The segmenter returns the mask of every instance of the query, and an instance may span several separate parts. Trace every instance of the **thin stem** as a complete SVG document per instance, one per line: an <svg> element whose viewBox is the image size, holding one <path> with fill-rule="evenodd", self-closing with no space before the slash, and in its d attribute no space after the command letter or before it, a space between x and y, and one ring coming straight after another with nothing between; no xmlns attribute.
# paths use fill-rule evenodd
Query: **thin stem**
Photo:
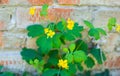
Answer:
<svg viewBox="0 0 120 76"><path fill-rule="evenodd" d="M60 74L61 69L59 67L59 70L57 76L61 75Z"/></svg>
<svg viewBox="0 0 120 76"><path fill-rule="evenodd" d="M78 49L81 45L83 42L83 41L77 46L76 50L78 50ZM86 40L88 36L89 35L87 35L84 40Z"/></svg>

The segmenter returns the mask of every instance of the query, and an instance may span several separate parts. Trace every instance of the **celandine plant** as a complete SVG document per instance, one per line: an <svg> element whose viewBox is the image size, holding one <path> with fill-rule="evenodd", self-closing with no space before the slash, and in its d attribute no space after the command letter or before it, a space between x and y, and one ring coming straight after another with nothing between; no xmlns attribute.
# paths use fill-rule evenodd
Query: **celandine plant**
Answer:
<svg viewBox="0 0 120 76"><path fill-rule="evenodd" d="M101 49L96 47L96 45L92 45L90 48L89 45L82 36L82 32L86 29L84 27L79 25L78 23L73 21L72 19L68 18L67 20L63 19L60 20L62 21L56 22L51 22L45 27L41 24L34 24L27 27L28 32L28 36L32 38L36 38L36 43L38 47L37 50L30 48L26 48L28 47L23 48L21 52L22 57L25 61L31 65L37 70L40 75L45 76L75 76L77 71L78 72L80 71L88 70L92 69L95 65L102 64L103 64L106 59L105 55ZM86 20L84 20L85 26L86 24L89 28L88 29L88 34L87 39L89 36L89 39L98 40L104 35L105 36L107 35L105 31L101 28L95 28L92 23ZM116 25L116 20L115 18L111 18L108 23L108 26L111 31L112 29L112 27ZM41 16L45 16L49 13L47 13L48 5L43 5L43 6L40 13ZM33 7L31 8L29 13L32 15L34 15L36 8ZM119 27L117 26L116 30L119 31L120 31L120 25Z"/></svg>

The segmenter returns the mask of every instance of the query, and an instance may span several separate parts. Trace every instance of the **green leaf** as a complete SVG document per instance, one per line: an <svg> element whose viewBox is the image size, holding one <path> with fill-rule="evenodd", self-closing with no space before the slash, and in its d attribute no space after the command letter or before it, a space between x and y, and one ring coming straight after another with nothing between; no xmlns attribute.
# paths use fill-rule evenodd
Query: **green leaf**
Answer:
<svg viewBox="0 0 120 76"><path fill-rule="evenodd" d="M88 51L88 47L87 43L82 40L78 39L80 40L78 40L75 42L76 46L75 50L82 50L87 54L88 53L87 49Z"/></svg>
<svg viewBox="0 0 120 76"><path fill-rule="evenodd" d="M81 51L76 51L73 53L74 61L77 62L81 62L86 60L87 58L87 57L84 51L80 50Z"/></svg>
<svg viewBox="0 0 120 76"><path fill-rule="evenodd" d="M63 52L68 53L69 52L68 48L63 48Z"/></svg>
<svg viewBox="0 0 120 76"><path fill-rule="evenodd" d="M75 44L73 43L69 45L69 48L71 52L73 52L75 48Z"/></svg>
<svg viewBox="0 0 120 76"><path fill-rule="evenodd" d="M65 31L64 35L65 39L69 41L75 40L75 38L73 34L70 33L66 33Z"/></svg>
<svg viewBox="0 0 120 76"><path fill-rule="evenodd" d="M11 72L2 72L4 73L0 74L0 76L16 76Z"/></svg>
<svg viewBox="0 0 120 76"><path fill-rule="evenodd" d="M34 24L27 27L28 32L28 36L31 37L36 37L41 35L44 34L44 27L43 29L42 25L38 24Z"/></svg>
<svg viewBox="0 0 120 76"><path fill-rule="evenodd" d="M69 70L68 70L71 75L72 76L76 73L77 69L76 70L76 65L71 63L72 64L67 65L69 66Z"/></svg>
<svg viewBox="0 0 120 76"><path fill-rule="evenodd" d="M58 70L56 69L50 69L46 71L45 71L42 76L55 76L58 72Z"/></svg>
<svg viewBox="0 0 120 76"><path fill-rule="evenodd" d="M54 31L55 29L56 24L52 22L48 24L47 28L48 28Z"/></svg>
<svg viewBox="0 0 120 76"><path fill-rule="evenodd" d="M64 27L65 27L62 22L58 22L56 26L56 27L58 30L59 31L63 32L64 31Z"/></svg>
<svg viewBox="0 0 120 76"><path fill-rule="evenodd" d="M107 35L106 31L100 28L96 28L99 32L100 33L103 35Z"/></svg>
<svg viewBox="0 0 120 76"><path fill-rule="evenodd" d="M87 56L87 60L84 62L88 68L92 68L95 64L94 60L92 58L88 57Z"/></svg>
<svg viewBox="0 0 120 76"><path fill-rule="evenodd" d="M21 52L22 58L27 61L34 60L37 56L37 52L34 50L33 49L23 48Z"/></svg>
<svg viewBox="0 0 120 76"><path fill-rule="evenodd" d="M88 33L89 35L93 37L97 40L100 39L100 35L98 30L94 28L91 28Z"/></svg>
<svg viewBox="0 0 120 76"><path fill-rule="evenodd" d="M46 54L51 50L52 46L52 42L51 38L47 38L46 36L41 36L43 37L38 38L36 42L36 43L39 47L41 52L44 54Z"/></svg>
<svg viewBox="0 0 120 76"><path fill-rule="evenodd" d="M60 39L61 35L62 34L56 33L52 39L54 49L55 48L60 48L60 47L62 43Z"/></svg>
<svg viewBox="0 0 120 76"><path fill-rule="evenodd" d="M48 11L48 4L44 4L42 7L42 10L46 11L47 9Z"/></svg>
<svg viewBox="0 0 120 76"><path fill-rule="evenodd" d="M84 20L84 24L86 25L90 28L94 28L93 24L90 22L86 20Z"/></svg>
<svg viewBox="0 0 120 76"><path fill-rule="evenodd" d="M49 53L48 65L49 64L52 66L56 66L58 63L58 59L59 61L58 56L58 50L51 50Z"/></svg>
<svg viewBox="0 0 120 76"><path fill-rule="evenodd" d="M65 26L67 23L65 19L63 18L61 18L62 24L63 25Z"/></svg>
<svg viewBox="0 0 120 76"><path fill-rule="evenodd" d="M67 53L65 57L68 61L68 63L72 63L73 61L73 57L72 53L68 53L68 55Z"/></svg>
<svg viewBox="0 0 120 76"><path fill-rule="evenodd" d="M81 64L77 64L78 69L79 71L83 71L83 68Z"/></svg>
<svg viewBox="0 0 120 76"><path fill-rule="evenodd" d="M45 3L42 7L40 14L41 16L45 16L48 15L48 5L46 4Z"/></svg>
<svg viewBox="0 0 120 76"><path fill-rule="evenodd" d="M109 30L111 31L114 25L115 27L116 23L116 18L110 18L108 22L108 26L107 24Z"/></svg>
<svg viewBox="0 0 120 76"><path fill-rule="evenodd" d="M41 11L40 14L42 16L47 16L48 14L48 12L46 11Z"/></svg>
<svg viewBox="0 0 120 76"><path fill-rule="evenodd" d="M75 38L79 38L82 37L81 31L83 31L83 26L79 26L77 22L76 24L75 22L73 30L67 30L67 34L69 34Z"/></svg>
<svg viewBox="0 0 120 76"><path fill-rule="evenodd" d="M69 72L67 70L63 70L60 72L60 76L71 76Z"/></svg>
<svg viewBox="0 0 120 76"><path fill-rule="evenodd" d="M100 64L104 63L102 61L102 57L104 62L106 59L105 54L101 51L100 50L100 49L95 48L91 50L91 54L95 57L98 63ZM101 54L102 52L102 56L101 58Z"/></svg>
<svg viewBox="0 0 120 76"><path fill-rule="evenodd" d="M56 57L51 57L48 59L48 63L53 66L56 66L58 63L58 58Z"/></svg>
<svg viewBox="0 0 120 76"><path fill-rule="evenodd" d="M0 70L2 70L3 66L0 66Z"/></svg>

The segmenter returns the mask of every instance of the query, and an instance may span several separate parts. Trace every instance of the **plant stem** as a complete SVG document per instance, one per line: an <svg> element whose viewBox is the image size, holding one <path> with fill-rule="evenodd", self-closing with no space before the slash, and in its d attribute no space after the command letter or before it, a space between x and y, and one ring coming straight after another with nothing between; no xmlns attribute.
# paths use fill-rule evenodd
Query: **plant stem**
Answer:
<svg viewBox="0 0 120 76"><path fill-rule="evenodd" d="M61 75L60 74L61 69L59 67L59 70L57 76Z"/></svg>
<svg viewBox="0 0 120 76"><path fill-rule="evenodd" d="M78 50L78 49L81 45L83 42L82 40L81 43L77 46L76 50ZM86 40L88 36L89 35L87 35L84 40Z"/></svg>

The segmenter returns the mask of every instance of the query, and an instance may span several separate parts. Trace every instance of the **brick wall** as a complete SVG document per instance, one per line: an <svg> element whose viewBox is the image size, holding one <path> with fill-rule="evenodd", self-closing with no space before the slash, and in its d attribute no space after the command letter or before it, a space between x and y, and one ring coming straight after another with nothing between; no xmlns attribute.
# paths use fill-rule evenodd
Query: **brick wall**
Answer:
<svg viewBox="0 0 120 76"><path fill-rule="evenodd" d="M21 61L21 57L20 57L19 53L22 47L26 46L35 48L36 46L34 42L36 40L32 39L29 39L26 34L27 33L25 29L29 24L36 23L43 20L43 18L39 16L39 11L41 7L41 5L46 3L50 5L49 10L48 20L49 20L53 21L57 19L58 20L62 17L67 18L69 17L73 19L81 24L83 24L82 20L86 19L87 20L91 21L97 27L102 27L107 30L106 28L107 20L111 17L116 17L118 21L119 24L120 22L120 0L0 0L0 57L1 61L0 62L1 65L5 65L10 66L8 65L14 64L18 65L20 63L14 63L14 59L12 60L13 59L9 59L9 55L12 58L18 56L18 60L21 64L25 64L25 62ZM107 60L104 65L104 67L111 69L120 69L120 63L119 65L120 59L120 34L111 32L103 41L103 46L102 46L107 55ZM30 16L28 13L29 9L31 6L35 6L37 9L37 10L34 16ZM6 52L8 56L6 58L8 59L4 60L3 58L6 54ZM13 55L11 56L12 53L15 53L16 51L18 55ZM120 74L118 75L119 76L120 76Z"/></svg>

